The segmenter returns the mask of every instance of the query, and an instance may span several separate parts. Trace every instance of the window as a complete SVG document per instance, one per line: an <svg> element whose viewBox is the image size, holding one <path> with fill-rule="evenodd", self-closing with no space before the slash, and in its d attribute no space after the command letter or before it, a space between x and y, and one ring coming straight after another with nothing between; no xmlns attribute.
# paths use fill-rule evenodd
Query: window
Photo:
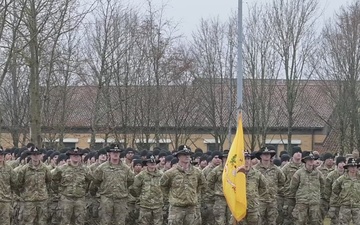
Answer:
<svg viewBox="0 0 360 225"><path fill-rule="evenodd" d="M64 142L63 145L65 148L75 148L76 147L76 143L74 142Z"/></svg>
<svg viewBox="0 0 360 225"><path fill-rule="evenodd" d="M291 144L290 151L291 152L293 147L300 146L297 144ZM288 144L284 144L284 149L286 152L288 148Z"/></svg>
<svg viewBox="0 0 360 225"><path fill-rule="evenodd" d="M167 143L159 143L159 145L158 145L161 149L166 150L170 149L169 148L169 144Z"/></svg>
<svg viewBox="0 0 360 225"><path fill-rule="evenodd" d="M218 150L217 148L217 144L215 143L207 143L207 151L210 152Z"/></svg>

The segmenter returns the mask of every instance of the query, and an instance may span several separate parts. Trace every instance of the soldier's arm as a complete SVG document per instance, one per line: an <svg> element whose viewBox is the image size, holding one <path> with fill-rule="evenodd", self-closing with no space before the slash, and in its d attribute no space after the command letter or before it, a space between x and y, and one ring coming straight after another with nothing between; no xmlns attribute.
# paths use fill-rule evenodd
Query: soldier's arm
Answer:
<svg viewBox="0 0 360 225"><path fill-rule="evenodd" d="M127 184L128 189L134 182L134 178L135 176L132 170L130 168L128 171Z"/></svg>
<svg viewBox="0 0 360 225"><path fill-rule="evenodd" d="M334 181L333 185L332 186L332 195L339 196L339 195L341 192L342 187L341 189L342 181L342 176L340 177Z"/></svg>
<svg viewBox="0 0 360 225"><path fill-rule="evenodd" d="M325 182L325 181L324 177L322 173L320 173L319 176L320 184L320 188L321 198L324 199Z"/></svg>
<svg viewBox="0 0 360 225"><path fill-rule="evenodd" d="M332 178L332 173L330 173L326 178L325 180L324 189L323 195L325 200L328 202L330 201L331 194L332 190L333 179Z"/></svg>
<svg viewBox="0 0 360 225"><path fill-rule="evenodd" d="M92 172L90 168L86 167L85 168L86 172L85 176L86 188L86 192L88 192L90 187L91 182L93 179Z"/></svg>
<svg viewBox="0 0 360 225"><path fill-rule="evenodd" d="M202 174L200 170L199 172L198 185L198 190L200 190L202 194L203 193L207 190L207 181L203 173Z"/></svg>
<svg viewBox="0 0 360 225"><path fill-rule="evenodd" d="M300 176L298 172L295 172L295 173L292 178L290 182L290 188L289 186L290 192L290 193L294 194L294 196L297 191L300 183Z"/></svg>
<svg viewBox="0 0 360 225"><path fill-rule="evenodd" d="M98 167L97 170L96 168L93 174L93 179L91 183L89 189L89 193L90 191L91 195L95 196L98 189L102 181L103 173L102 169Z"/></svg>
<svg viewBox="0 0 360 225"><path fill-rule="evenodd" d="M24 187L25 179L25 168L23 167L24 168L20 168L18 171L18 181L19 189L22 189Z"/></svg>
<svg viewBox="0 0 360 225"><path fill-rule="evenodd" d="M279 193L280 195L284 194L282 193L284 190L283 188L285 184L286 179L284 173L283 174L282 170L279 169L278 172L278 183Z"/></svg>
<svg viewBox="0 0 360 225"><path fill-rule="evenodd" d="M168 172L166 172L161 176L160 181L160 185L162 190L164 194L168 195L171 184L171 179Z"/></svg>
<svg viewBox="0 0 360 225"><path fill-rule="evenodd" d="M49 168L45 167L45 179L46 185L48 192L52 192L50 191L52 188L52 176Z"/></svg>
<svg viewBox="0 0 360 225"><path fill-rule="evenodd" d="M217 180L216 173L216 169L212 169L214 170L211 170L208 174L206 178L207 184L207 190L206 190L209 196L213 196L214 194L214 192L215 184Z"/></svg>
<svg viewBox="0 0 360 225"><path fill-rule="evenodd" d="M134 179L134 183L132 185L129 190L131 195L133 195L135 197L139 197L140 195L143 183L143 180L141 172L140 174L136 175Z"/></svg>
<svg viewBox="0 0 360 225"><path fill-rule="evenodd" d="M10 168L10 184L11 188L13 191L14 192L17 194L19 194L18 191L18 174L13 170L15 169Z"/></svg>
<svg viewBox="0 0 360 225"><path fill-rule="evenodd" d="M268 192L267 186L268 186L267 180L266 179L264 175L259 172L259 185L258 187L259 195L261 195Z"/></svg>

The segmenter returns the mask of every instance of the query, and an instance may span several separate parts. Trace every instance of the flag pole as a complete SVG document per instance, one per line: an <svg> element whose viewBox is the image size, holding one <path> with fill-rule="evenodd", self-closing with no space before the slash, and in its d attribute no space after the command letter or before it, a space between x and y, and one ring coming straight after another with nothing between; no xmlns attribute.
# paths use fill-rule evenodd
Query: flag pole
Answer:
<svg viewBox="0 0 360 225"><path fill-rule="evenodd" d="M242 110L243 104L243 59L242 50L243 36L242 15L242 0L238 0L238 37L237 41L238 41L237 57L238 55L237 70L237 118L240 119L239 116ZM237 221L234 217L233 224L233 225L237 225Z"/></svg>
<svg viewBox="0 0 360 225"><path fill-rule="evenodd" d="M238 47L237 52L238 56L237 69L237 107L238 113L240 113L242 109L243 101L243 58L242 51L243 35L242 16L242 5L243 1L242 0L238 0Z"/></svg>

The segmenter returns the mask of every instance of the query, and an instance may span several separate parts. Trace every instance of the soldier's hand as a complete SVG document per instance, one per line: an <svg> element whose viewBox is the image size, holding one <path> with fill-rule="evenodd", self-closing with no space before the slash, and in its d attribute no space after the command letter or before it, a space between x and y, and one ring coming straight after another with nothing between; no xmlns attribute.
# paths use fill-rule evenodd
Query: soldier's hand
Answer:
<svg viewBox="0 0 360 225"><path fill-rule="evenodd" d="M246 171L245 165L243 165L237 168L237 173L242 172L243 173L247 172Z"/></svg>

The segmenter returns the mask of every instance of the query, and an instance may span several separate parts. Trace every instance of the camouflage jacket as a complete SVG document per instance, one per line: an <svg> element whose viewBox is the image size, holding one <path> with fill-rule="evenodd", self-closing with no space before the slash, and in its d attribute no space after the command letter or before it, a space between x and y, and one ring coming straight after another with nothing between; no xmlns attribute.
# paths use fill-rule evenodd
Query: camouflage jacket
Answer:
<svg viewBox="0 0 360 225"><path fill-rule="evenodd" d="M345 174L341 176L337 179L335 181L332 188L332 196L333 194L335 198L338 198L338 202L340 206L345 206L349 207L358 208L360 207L360 176L358 173L356 179L351 179L347 172Z"/></svg>
<svg viewBox="0 0 360 225"><path fill-rule="evenodd" d="M258 171L255 169L251 168L246 174L246 183L247 207L249 211L253 210L258 208L259 202L259 196L263 193L267 193L267 181L265 177Z"/></svg>
<svg viewBox="0 0 360 225"><path fill-rule="evenodd" d="M93 181L90 186L90 190L93 196L98 192L102 196L116 199L127 198L129 193L128 191L129 187L133 184L134 180L134 174L129 167L122 162L117 165L112 164L108 160L108 162L103 163L97 167L93 174Z"/></svg>
<svg viewBox="0 0 360 225"><path fill-rule="evenodd" d="M4 162L3 166L0 166L0 202L9 202L13 201L14 193L15 190L16 192L18 187L17 185L18 183L17 174L13 169L12 167L5 163Z"/></svg>
<svg viewBox="0 0 360 225"><path fill-rule="evenodd" d="M73 166L70 164L66 164L55 168L52 172L53 188L54 192L62 195L67 197L80 198L85 196L88 190L92 178L90 170L88 167L81 165L77 166Z"/></svg>
<svg viewBox="0 0 360 225"><path fill-rule="evenodd" d="M208 176L206 178L208 184L208 188L209 190L213 190L213 194L217 196L224 196L223 189L222 179L222 175L224 167L223 165L219 165L209 172Z"/></svg>
<svg viewBox="0 0 360 225"><path fill-rule="evenodd" d="M182 207L187 206L194 206L198 205L199 193L205 191L206 185L206 181L204 176L199 169L195 168L191 164L188 171L184 171L178 164L177 166L172 168L164 173L160 180L160 183L164 193L169 193L169 201L170 205Z"/></svg>
<svg viewBox="0 0 360 225"><path fill-rule="evenodd" d="M324 165L320 165L322 166L318 167L318 171L319 169L320 171L323 175L324 178L326 178L330 172L334 171L335 169L334 167L330 168L328 168Z"/></svg>
<svg viewBox="0 0 360 225"><path fill-rule="evenodd" d="M18 182L19 186L20 196L23 201L33 202L34 201L43 201L48 199L48 194L50 187L52 178L50 170L46 166L42 161L38 167L34 167L31 162L19 168L18 175Z"/></svg>
<svg viewBox="0 0 360 225"><path fill-rule="evenodd" d="M322 195L322 191L324 190L324 179L322 174L319 170L315 169L311 171L308 170L304 167L303 167L294 173L290 185L290 192L295 193L296 203L311 204L320 204L320 200Z"/></svg>
<svg viewBox="0 0 360 225"><path fill-rule="evenodd" d="M139 197L141 207L151 209L157 209L163 207L164 203L163 197L162 190L160 186L160 179L163 174L158 168L155 172L150 172L146 170L141 172L135 176L134 184L130 188L130 194L136 197Z"/></svg>
<svg viewBox="0 0 360 225"><path fill-rule="evenodd" d="M215 200L213 199L214 193L214 189L212 189L208 188L208 186L206 187L207 189L202 196L202 201L207 202ZM207 179L208 175L216 166L211 163L209 163L202 171L203 174L206 179Z"/></svg>
<svg viewBox="0 0 360 225"><path fill-rule="evenodd" d="M325 180L325 185L323 195L325 200L329 203L330 203L330 206L339 206L338 200L338 196L334 195L332 195L332 186L336 179L337 180L341 175L342 177L343 173L339 174L341 173L336 169L328 174Z"/></svg>
<svg viewBox="0 0 360 225"><path fill-rule="evenodd" d="M285 177L285 182L281 192L279 193L281 194L286 198L295 198L295 193L291 193L290 190L290 183L293 176L297 170L303 167L303 165L300 161L300 164L297 164L291 161L290 162L284 165L281 169Z"/></svg>
<svg viewBox="0 0 360 225"><path fill-rule="evenodd" d="M281 193L281 187L283 187L285 182L285 177L283 173L280 168L279 168L273 164L271 164L269 168L265 167L260 163L255 166L255 167L258 171L262 173L266 179L268 184L268 192L264 193L261 193L259 200L269 202L274 200L277 199L278 193L282 194Z"/></svg>

